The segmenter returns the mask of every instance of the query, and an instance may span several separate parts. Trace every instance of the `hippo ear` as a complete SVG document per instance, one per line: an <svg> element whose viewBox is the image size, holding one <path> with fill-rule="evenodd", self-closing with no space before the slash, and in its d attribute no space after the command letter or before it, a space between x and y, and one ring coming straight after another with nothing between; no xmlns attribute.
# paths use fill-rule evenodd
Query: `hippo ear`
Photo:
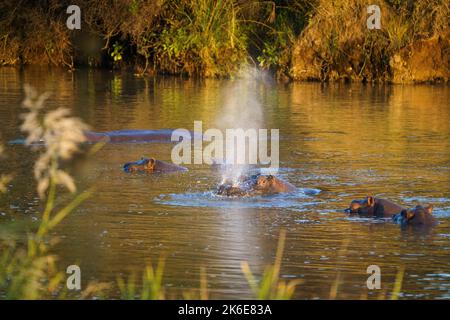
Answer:
<svg viewBox="0 0 450 320"><path fill-rule="evenodd" d="M267 178L268 182L269 181L274 179L274 176L272 175L268 175Z"/></svg>
<svg viewBox="0 0 450 320"><path fill-rule="evenodd" d="M425 208L425 212L431 215L433 210L433 206L431 204L429 205Z"/></svg>
<svg viewBox="0 0 450 320"><path fill-rule="evenodd" d="M375 202L374 197L372 196L368 196L367 199L367 203L369 207L370 207L374 206Z"/></svg>
<svg viewBox="0 0 450 320"><path fill-rule="evenodd" d="M147 164L147 167L152 170L154 169L155 164L156 160L154 158L150 158Z"/></svg>
<svg viewBox="0 0 450 320"><path fill-rule="evenodd" d="M406 215L407 220L409 220L413 219L415 215L415 211L413 210L407 210Z"/></svg>

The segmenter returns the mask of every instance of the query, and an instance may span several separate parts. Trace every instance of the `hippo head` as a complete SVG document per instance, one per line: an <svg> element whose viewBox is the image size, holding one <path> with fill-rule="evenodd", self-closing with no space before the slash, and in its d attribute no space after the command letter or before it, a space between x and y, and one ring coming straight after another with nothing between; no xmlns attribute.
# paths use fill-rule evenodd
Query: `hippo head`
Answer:
<svg viewBox="0 0 450 320"><path fill-rule="evenodd" d="M275 180L274 176L270 175L264 176L265 175L261 175L257 177L255 184L254 189L261 192L269 192L271 189L273 185Z"/></svg>
<svg viewBox="0 0 450 320"><path fill-rule="evenodd" d="M229 184L223 184L219 186L217 190L217 194L220 195L229 197L233 197L246 196L248 193L248 191L238 186L234 186Z"/></svg>
<svg viewBox="0 0 450 320"><path fill-rule="evenodd" d="M242 196L243 195L249 196L268 195L278 193L287 192L291 192L295 190L294 186L290 184L280 180L275 177L271 175L263 175L260 173L248 176L243 176L239 177L238 181L234 182L229 181L221 184L218 190L218 194Z"/></svg>
<svg viewBox="0 0 450 320"><path fill-rule="evenodd" d="M249 176L243 175L236 180L238 181L233 181L228 179L222 182L219 186L217 190L218 195L234 197L245 196L249 196L254 194L256 189L257 179L260 175L253 175Z"/></svg>
<svg viewBox="0 0 450 320"><path fill-rule="evenodd" d="M394 222L403 225L412 225L416 226L425 225L431 225L436 222L432 214L433 208L431 204L426 207L419 205L414 208L410 209L405 209L400 212L392 217Z"/></svg>
<svg viewBox="0 0 450 320"><path fill-rule="evenodd" d="M142 157L142 159L135 162L131 162L127 163L123 166L124 171L127 172L153 172L155 165L156 162L154 158L146 158Z"/></svg>
<svg viewBox="0 0 450 320"><path fill-rule="evenodd" d="M352 201L349 208L345 210L346 212L351 213L357 213L363 215L372 215L374 212L375 203L375 199L373 196L369 196L364 199L360 200L352 200Z"/></svg>

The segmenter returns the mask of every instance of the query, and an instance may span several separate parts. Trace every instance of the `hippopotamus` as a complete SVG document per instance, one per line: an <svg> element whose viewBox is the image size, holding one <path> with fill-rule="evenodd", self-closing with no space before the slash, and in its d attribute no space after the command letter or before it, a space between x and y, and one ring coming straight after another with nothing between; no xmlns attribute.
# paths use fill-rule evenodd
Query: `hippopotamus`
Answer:
<svg viewBox="0 0 450 320"><path fill-rule="evenodd" d="M241 196L270 195L272 194L292 192L296 190L295 186L272 175L255 174L250 176L241 176L235 184L230 181L226 181L219 186L217 190L218 195L232 196L236 197Z"/></svg>
<svg viewBox="0 0 450 320"><path fill-rule="evenodd" d="M184 167L154 159L155 158L147 158L143 157L142 159L137 161L124 164L123 168L125 172L131 173L135 172L150 173L165 173L181 171L187 171L188 169Z"/></svg>
<svg viewBox="0 0 450 320"><path fill-rule="evenodd" d="M161 129L163 130L122 130L106 132L85 132L85 135L88 142L97 142L101 141L115 143L122 143L157 142L170 142L171 138L172 130Z"/></svg>
<svg viewBox="0 0 450 320"><path fill-rule="evenodd" d="M349 208L344 211L351 213L358 213L359 215L372 216L380 218L387 217L391 217L405 209L407 209L386 199L376 198L372 196L369 196L364 199L360 200L353 200L351 203Z"/></svg>
<svg viewBox="0 0 450 320"><path fill-rule="evenodd" d="M88 131L84 132L87 143L95 143L99 142L114 143L143 143L166 142L172 142L172 136L173 130L169 129L159 129L155 130L121 130L106 132L96 132ZM21 138L9 141L10 144L25 144L25 139L19 139ZM183 138L189 139L196 134L194 133L186 132L185 134L181 133ZM40 141L34 142L34 144L43 144L46 142L42 140Z"/></svg>
<svg viewBox="0 0 450 320"><path fill-rule="evenodd" d="M85 136L88 143L102 142L117 143L142 143L165 142L176 142L172 140L172 133L175 131L171 129L158 129L156 130L121 130L106 132L90 132L92 131L85 132ZM176 136L179 137L183 137L183 139L190 139L194 137L198 136L198 134L194 132L178 132Z"/></svg>
<svg viewBox="0 0 450 320"><path fill-rule="evenodd" d="M415 208L402 210L400 213L396 214L392 217L393 221L403 226L408 226L408 225L417 227L420 226L424 226L426 227L438 225L438 221L432 216L432 212L433 208L431 204L426 207L419 205L418 204Z"/></svg>

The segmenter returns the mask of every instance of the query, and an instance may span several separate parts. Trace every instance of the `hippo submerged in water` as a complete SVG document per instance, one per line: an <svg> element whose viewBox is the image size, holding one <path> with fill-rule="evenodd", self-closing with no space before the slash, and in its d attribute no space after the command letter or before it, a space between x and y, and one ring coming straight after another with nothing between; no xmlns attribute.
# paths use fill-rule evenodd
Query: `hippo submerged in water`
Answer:
<svg viewBox="0 0 450 320"><path fill-rule="evenodd" d="M360 215L381 218L391 217L393 221L403 226L411 225L414 226L433 226L438 224L437 220L432 215L433 206L429 205L426 207L419 205L414 208L410 209L405 208L388 200L369 196L367 198L360 200L353 200L350 205L350 207L344 211L351 213L356 213Z"/></svg>
<svg viewBox="0 0 450 320"><path fill-rule="evenodd" d="M235 184L228 180L220 185L217 190L217 194L220 195L234 197L244 196L267 195L282 193L292 192L296 190L296 187L289 183L277 178L272 175L255 174L250 176L242 176Z"/></svg>
<svg viewBox="0 0 450 320"><path fill-rule="evenodd" d="M165 173L181 171L187 171L188 169L184 167L154 159L154 158L143 158L135 162L131 162L127 163L123 166L124 171L130 173L136 172L147 173Z"/></svg>
<svg viewBox="0 0 450 320"><path fill-rule="evenodd" d="M396 214L407 208L405 208L390 201L385 199L377 198L369 196L364 199L360 200L353 200L351 203L349 208L344 211L351 213L356 213L360 215L377 217L380 218L387 217L391 217Z"/></svg>
<svg viewBox="0 0 450 320"><path fill-rule="evenodd" d="M88 131L84 132L86 143L96 143L98 142L111 143L172 143L172 134L174 130L170 129L156 129L154 130L121 130L105 132L96 132ZM19 138L9 141L10 144L25 144L25 138ZM187 132L189 133L182 134L182 138L189 139L196 134ZM36 145L45 144L45 141L41 140L32 143Z"/></svg>
<svg viewBox="0 0 450 320"><path fill-rule="evenodd" d="M431 204L426 207L419 205L414 208L410 209L405 209L400 212L392 217L394 222L398 223L402 226L427 227L438 225L438 221L432 216L432 212L433 208Z"/></svg>
<svg viewBox="0 0 450 320"><path fill-rule="evenodd" d="M85 132L85 134L87 141L93 143L101 141L112 143L138 143L161 142L171 142L171 137L173 130L167 129L160 129L158 130L122 130L106 132Z"/></svg>

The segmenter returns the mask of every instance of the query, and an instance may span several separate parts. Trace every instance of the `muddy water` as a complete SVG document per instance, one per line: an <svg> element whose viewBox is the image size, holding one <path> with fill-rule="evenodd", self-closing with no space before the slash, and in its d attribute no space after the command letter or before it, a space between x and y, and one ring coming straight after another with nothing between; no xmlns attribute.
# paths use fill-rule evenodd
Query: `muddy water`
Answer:
<svg viewBox="0 0 450 320"><path fill-rule="evenodd" d="M95 185L96 195L71 214L55 232L61 241L55 249L62 267L75 263L80 264L84 286L89 280L115 281L116 276L142 269L147 261L156 261L162 253L167 257L164 281L168 297L179 297L183 290L199 287L200 267L206 267L211 298L251 298L251 293L240 268L241 261L248 261L254 273L260 275L265 265L273 262L279 232L283 227L288 233L281 274L286 280L303 279L294 296L300 299L329 298L335 291L338 298L349 299L389 297L398 269L405 267L401 298L450 298L450 89L444 86L356 86L295 83L287 85L268 84L257 88L264 115L265 128L280 128L280 176L300 188L296 194L264 198L229 200L214 197L211 192L220 180L220 174L203 165L189 165L190 172L170 175L129 175L121 172L121 164L145 155L169 161L172 144L108 144L92 158L79 160L73 169L80 189ZM30 83L42 91L51 91L48 107L67 106L97 130L192 128L194 120L202 120L205 129L214 124L225 99L223 89L229 83L216 80L195 81L176 78L145 79L107 72L78 71L74 73L43 69L0 69L0 131L3 142L20 137L18 128L23 83ZM34 156L23 145L8 145L8 162L1 162L1 170L14 172L15 178L7 195L0 200L0 221L7 236L20 239L39 222L39 202L36 197L31 173ZM369 194L387 198L406 206L432 202L440 224L432 230L420 231L402 230L391 222L350 217L342 212L351 199L363 197ZM370 265L381 266L381 290L368 290L366 268ZM309 193L308 188L321 191Z"/></svg>

